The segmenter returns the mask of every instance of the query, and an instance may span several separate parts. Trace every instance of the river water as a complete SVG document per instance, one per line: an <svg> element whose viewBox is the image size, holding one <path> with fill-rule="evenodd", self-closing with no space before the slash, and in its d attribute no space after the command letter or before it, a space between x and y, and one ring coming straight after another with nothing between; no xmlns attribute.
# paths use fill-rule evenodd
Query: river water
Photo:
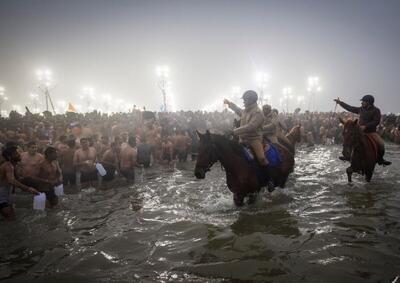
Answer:
<svg viewBox="0 0 400 283"><path fill-rule="evenodd" d="M338 160L340 148L335 146L320 146L297 149L296 166L285 189L278 189L271 194L263 193L254 205L237 208L233 205L231 193L226 189L224 172L217 163L203 180L196 180L193 175L194 162L178 164L174 167L158 167L137 171L137 184L105 190L88 189L80 191L72 191L63 197L58 208L46 212L33 211L31 198L24 194L17 194L17 220L12 223L0 222L0 280L8 282L254 282L392 282L400 273L400 149L397 145L387 145L387 159L394 161L390 167L378 167L371 183L367 184L357 174L352 185L348 184L345 172L346 164Z"/></svg>

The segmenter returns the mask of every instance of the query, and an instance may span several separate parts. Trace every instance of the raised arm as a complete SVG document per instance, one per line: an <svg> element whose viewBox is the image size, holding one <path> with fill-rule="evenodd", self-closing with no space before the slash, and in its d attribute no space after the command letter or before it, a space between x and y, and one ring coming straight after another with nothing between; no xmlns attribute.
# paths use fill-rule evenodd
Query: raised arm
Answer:
<svg viewBox="0 0 400 283"><path fill-rule="evenodd" d="M356 114L359 114L360 112L361 107L357 107L351 106L347 104L340 100L340 98L335 99L333 100L343 108L348 111Z"/></svg>
<svg viewBox="0 0 400 283"><path fill-rule="evenodd" d="M227 104L230 109L234 111L237 115L241 117L242 115L242 109L232 102L227 99L224 99L224 103Z"/></svg>

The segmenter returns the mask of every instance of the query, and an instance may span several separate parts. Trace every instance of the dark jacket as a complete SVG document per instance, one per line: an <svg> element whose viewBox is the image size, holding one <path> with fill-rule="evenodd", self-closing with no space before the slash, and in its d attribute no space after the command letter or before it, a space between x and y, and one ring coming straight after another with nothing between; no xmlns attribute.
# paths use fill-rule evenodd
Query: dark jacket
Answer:
<svg viewBox="0 0 400 283"><path fill-rule="evenodd" d="M365 133L369 133L376 132L376 128L380 123L381 118L381 114L380 109L372 105L368 106L367 108L351 106L343 102L339 102L339 105L348 111L357 114L359 114L359 125L362 126L366 126Z"/></svg>

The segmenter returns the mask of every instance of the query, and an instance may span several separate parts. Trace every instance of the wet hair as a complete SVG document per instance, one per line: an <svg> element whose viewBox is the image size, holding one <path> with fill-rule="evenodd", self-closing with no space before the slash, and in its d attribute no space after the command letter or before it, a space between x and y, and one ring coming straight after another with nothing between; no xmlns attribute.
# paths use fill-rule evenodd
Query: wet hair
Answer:
<svg viewBox="0 0 400 283"><path fill-rule="evenodd" d="M129 136L128 140L128 144L133 147L137 146L136 145L136 137L134 136Z"/></svg>
<svg viewBox="0 0 400 283"><path fill-rule="evenodd" d="M67 141L67 143L68 147L73 148L75 147L76 143L74 139L71 139Z"/></svg>
<svg viewBox="0 0 400 283"><path fill-rule="evenodd" d="M51 154L54 153L58 152L57 151L54 147L50 146L46 148L44 152L45 157L47 157Z"/></svg>
<svg viewBox="0 0 400 283"><path fill-rule="evenodd" d="M36 145L38 144L34 141L30 141L26 144L26 148L27 146L28 148L34 145Z"/></svg>
<svg viewBox="0 0 400 283"><path fill-rule="evenodd" d="M17 142L13 141L10 141L6 142L4 149L9 147L16 146L14 147L19 147L19 144Z"/></svg>
<svg viewBox="0 0 400 283"><path fill-rule="evenodd" d="M2 152L2 156L8 161L10 161L11 156L16 152L17 152L18 148L17 146L8 146L10 147L6 147Z"/></svg>

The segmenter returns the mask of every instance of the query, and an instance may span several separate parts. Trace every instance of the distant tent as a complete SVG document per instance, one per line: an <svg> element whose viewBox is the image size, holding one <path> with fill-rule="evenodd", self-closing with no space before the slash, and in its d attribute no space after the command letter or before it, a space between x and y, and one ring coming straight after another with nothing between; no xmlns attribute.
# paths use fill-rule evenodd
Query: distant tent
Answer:
<svg viewBox="0 0 400 283"><path fill-rule="evenodd" d="M72 104L73 103L69 103L67 111L68 112L76 113L76 109L75 108Z"/></svg>

